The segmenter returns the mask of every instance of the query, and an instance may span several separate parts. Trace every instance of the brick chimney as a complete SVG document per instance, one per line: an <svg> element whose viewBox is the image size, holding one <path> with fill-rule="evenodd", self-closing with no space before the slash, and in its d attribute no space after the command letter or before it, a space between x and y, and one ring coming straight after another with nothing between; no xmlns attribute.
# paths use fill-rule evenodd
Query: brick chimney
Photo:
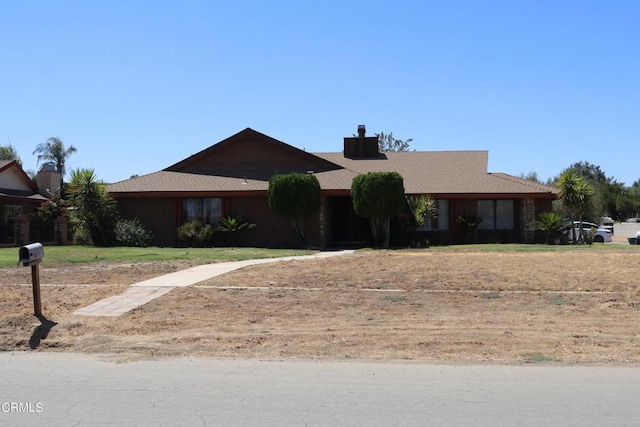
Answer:
<svg viewBox="0 0 640 427"><path fill-rule="evenodd" d="M51 198L60 194L60 182L61 176L53 163L45 163L37 174L36 179L37 185L40 193L46 197Z"/></svg>
<svg viewBox="0 0 640 427"><path fill-rule="evenodd" d="M357 131L359 136L355 137L345 137L344 140L344 152L343 150L344 157L354 159L377 158L379 154L378 149L378 139L376 136L370 137L365 137L366 129L365 125L358 125Z"/></svg>

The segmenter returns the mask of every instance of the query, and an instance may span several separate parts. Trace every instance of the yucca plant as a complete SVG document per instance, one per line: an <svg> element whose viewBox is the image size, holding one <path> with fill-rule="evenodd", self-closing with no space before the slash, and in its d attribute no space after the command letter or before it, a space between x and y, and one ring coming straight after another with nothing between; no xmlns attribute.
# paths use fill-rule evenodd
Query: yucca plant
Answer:
<svg viewBox="0 0 640 427"><path fill-rule="evenodd" d="M460 228L464 237L464 241L470 242L474 240L474 233L477 228L483 220L482 216L476 214L468 213L464 213L456 218L456 221Z"/></svg>
<svg viewBox="0 0 640 427"><path fill-rule="evenodd" d="M236 245L236 235L240 232L246 229L254 228L256 224L251 222L250 218L246 218L240 215L232 215L221 218L215 231L219 231L229 233L232 241L232 245Z"/></svg>
<svg viewBox="0 0 640 427"><path fill-rule="evenodd" d="M564 222L564 218L560 214L553 212L542 212L539 216L539 220L537 223L537 228L545 233L545 240L547 244L555 244L557 240L561 240L562 236L562 230Z"/></svg>

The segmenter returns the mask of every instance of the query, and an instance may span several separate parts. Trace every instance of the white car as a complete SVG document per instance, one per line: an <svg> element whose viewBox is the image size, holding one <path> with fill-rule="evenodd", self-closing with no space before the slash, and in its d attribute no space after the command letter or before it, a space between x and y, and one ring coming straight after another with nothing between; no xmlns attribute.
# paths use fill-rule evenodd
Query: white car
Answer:
<svg viewBox="0 0 640 427"><path fill-rule="evenodd" d="M593 242L597 243L612 242L612 235L611 231L604 228L594 223L582 221L582 226L585 236L590 236L595 228L595 234L593 234ZM573 227L570 225L567 226L567 231L570 241L574 241L574 235L579 238L579 233L580 221L573 221Z"/></svg>

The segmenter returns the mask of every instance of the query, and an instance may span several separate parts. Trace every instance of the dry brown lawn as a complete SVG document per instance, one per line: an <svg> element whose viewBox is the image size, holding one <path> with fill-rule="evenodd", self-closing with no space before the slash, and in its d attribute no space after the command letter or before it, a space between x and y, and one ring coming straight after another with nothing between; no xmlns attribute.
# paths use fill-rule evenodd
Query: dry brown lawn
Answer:
<svg viewBox="0 0 640 427"><path fill-rule="evenodd" d="M180 288L136 310L117 318L98 318L72 315L73 311L105 297L123 292L129 284L186 266L174 263L103 264L42 269L43 325L33 315L29 268L0 268L1 309L0 351L38 350L119 354L123 357L176 356L187 355L280 358L376 359L500 363L545 362L568 364L636 364L640 362L640 250L591 250L583 248L574 251L548 252L493 252L448 250L400 251L366 251L334 258L273 263L246 268L185 288Z"/></svg>

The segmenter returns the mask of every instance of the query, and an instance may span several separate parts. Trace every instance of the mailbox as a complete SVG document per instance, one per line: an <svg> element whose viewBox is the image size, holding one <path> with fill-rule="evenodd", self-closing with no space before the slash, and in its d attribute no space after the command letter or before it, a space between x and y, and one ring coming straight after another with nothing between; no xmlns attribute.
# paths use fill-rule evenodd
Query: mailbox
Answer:
<svg viewBox="0 0 640 427"><path fill-rule="evenodd" d="M19 259L18 263L23 263L24 266L27 266L39 263L44 256L44 249L41 243L33 243L28 245L22 246L19 250Z"/></svg>

